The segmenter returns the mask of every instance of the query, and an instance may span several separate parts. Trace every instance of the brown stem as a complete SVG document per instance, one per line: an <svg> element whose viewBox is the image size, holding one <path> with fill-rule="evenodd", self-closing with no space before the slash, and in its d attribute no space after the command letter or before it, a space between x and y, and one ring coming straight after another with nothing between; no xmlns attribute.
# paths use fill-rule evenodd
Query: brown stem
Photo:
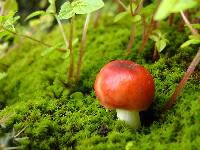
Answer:
<svg viewBox="0 0 200 150"><path fill-rule="evenodd" d="M134 22L132 22L131 27L131 31L129 40L127 48L127 52L130 53L131 53L131 49L134 41L135 32L136 30L136 26ZM143 5L144 0L141 0L137 7L135 11L133 13L132 3L136 1L133 0L130 0L130 8L132 17L134 17L136 14L137 16L137 14L141 9Z"/></svg>
<svg viewBox="0 0 200 150"><path fill-rule="evenodd" d="M200 47L195 57L188 68L182 79L176 88L176 89L172 96L171 97L166 103L164 107L164 111L168 110L169 109L175 104L176 100L176 99L181 92L186 83L190 76L193 72L198 64L199 64L200 60Z"/></svg>
<svg viewBox="0 0 200 150"><path fill-rule="evenodd" d="M90 14L88 14L85 21L83 30L82 39L80 44L79 55L77 69L77 80L80 80L80 76L81 68L82 60L85 47L87 32L90 19Z"/></svg>
<svg viewBox="0 0 200 150"><path fill-rule="evenodd" d="M94 28L97 28L101 14L101 11L99 10L97 10L95 14L94 26L93 24Z"/></svg>
<svg viewBox="0 0 200 150"><path fill-rule="evenodd" d="M147 33L147 29L146 18L143 14L142 17L142 24L143 28L142 37L142 41L144 41L145 36Z"/></svg>
<svg viewBox="0 0 200 150"><path fill-rule="evenodd" d="M1 26L3 30L4 30L14 35L29 39L30 40L31 40L40 44L49 48L52 48L53 46L49 44L45 43L30 36L18 33L7 29L2 26ZM55 48L58 50L62 52L66 52L66 49L59 48Z"/></svg>
<svg viewBox="0 0 200 150"><path fill-rule="evenodd" d="M121 11L121 9L127 10L128 9L125 5L121 0L115 0L118 5L118 11Z"/></svg>
<svg viewBox="0 0 200 150"><path fill-rule="evenodd" d="M133 2L134 4L135 0L130 0L130 7L131 15L134 16L134 14L132 4Z"/></svg>
<svg viewBox="0 0 200 150"><path fill-rule="evenodd" d="M140 0L139 4L138 5L133 14L134 15L135 15L141 10L143 6L144 0Z"/></svg>
<svg viewBox="0 0 200 150"><path fill-rule="evenodd" d="M127 48L127 52L130 53L131 53L131 49L134 41L135 31L136 31L136 27L134 22L132 22L131 28L131 32L130 37Z"/></svg>
<svg viewBox="0 0 200 150"><path fill-rule="evenodd" d="M188 27L190 29L191 33L195 35L196 34L198 34L198 31L193 28L186 16L183 11L181 11L181 15L185 23Z"/></svg>
<svg viewBox="0 0 200 150"><path fill-rule="evenodd" d="M170 26L172 26L174 19L174 14L171 14L168 18L169 27Z"/></svg>
<svg viewBox="0 0 200 150"><path fill-rule="evenodd" d="M155 27L155 23L156 23L153 19L153 17L152 17L149 27L148 31L146 31L146 35L145 33L144 37L142 41L142 44L138 51L140 53L143 51L148 41L149 37L154 29Z"/></svg>
<svg viewBox="0 0 200 150"><path fill-rule="evenodd" d="M159 53L156 46L156 42L154 45L153 55L152 58L152 62L154 62L158 60L160 56L159 57Z"/></svg>
<svg viewBox="0 0 200 150"><path fill-rule="evenodd" d="M164 107L164 111L168 110L169 109L175 104L176 100L176 99L180 94L182 90L190 76L194 71L197 65L199 64L200 60L200 47L197 53L187 70L184 75L182 79L176 88L174 92L170 98L166 103ZM193 34L195 35L198 34L198 31L192 27L192 26L187 18L183 12L181 12L181 15L185 23L188 27L192 33Z"/></svg>
<svg viewBox="0 0 200 150"><path fill-rule="evenodd" d="M55 17L58 23L60 31L63 37L66 47L67 49L69 45L67 38L66 37L66 36L63 25L62 24L60 20L56 14Z"/></svg>
<svg viewBox="0 0 200 150"><path fill-rule="evenodd" d="M154 29L155 28L156 20L155 22L154 17L160 3L160 0L158 0L157 3L156 9L155 9L151 18L150 24L147 32L144 37L142 41L142 44L138 51L138 53L141 53L144 49L148 41L149 37Z"/></svg>
<svg viewBox="0 0 200 150"><path fill-rule="evenodd" d="M69 70L69 80L72 81L73 80L74 72L74 60L73 51L73 47L72 43L73 41L74 27L74 16L73 16L70 21L70 32L69 43L69 47L68 47L70 51L70 56L69 54L70 59Z"/></svg>
<svg viewBox="0 0 200 150"><path fill-rule="evenodd" d="M1 4L0 9L0 16L3 16L4 12L4 7L5 3L6 2L2 1L0 3Z"/></svg>

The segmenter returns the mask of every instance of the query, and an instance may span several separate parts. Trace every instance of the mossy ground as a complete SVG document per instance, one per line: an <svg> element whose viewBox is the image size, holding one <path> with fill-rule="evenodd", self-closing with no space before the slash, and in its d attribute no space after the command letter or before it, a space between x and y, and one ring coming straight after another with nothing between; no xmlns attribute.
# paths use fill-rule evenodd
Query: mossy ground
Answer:
<svg viewBox="0 0 200 150"><path fill-rule="evenodd" d="M183 50L179 49L180 44L187 39L187 34L178 32L176 27L168 27L163 22L163 30L168 33L169 44L166 49L162 52L159 60L155 62L151 61L151 52L153 49L153 42L149 41L142 55L137 55L136 51L141 43L141 33L139 32L135 40L131 54L127 55L125 51L129 37L130 31L129 23L122 23L114 24L111 17L105 17L96 30L90 26L88 34L86 49L82 66L81 82L71 84L73 85L66 84L67 80L69 59L63 56L65 55L55 50L45 55L43 55L46 48L28 40L24 40L11 52L7 56L0 60L0 71L6 71L9 75L0 81L0 100L2 112L0 112L0 123L6 127L0 130L2 133L11 132L13 127L17 133L24 128L26 128L18 137L26 137L18 143L22 149L126 149L188 149L199 149L200 145L200 106L199 95L200 91L199 80L199 67L190 79L179 97L175 106L160 117L159 111L175 89L176 86L182 77L197 50L194 46ZM118 120L114 110L105 110L99 103L95 96L93 89L94 80L101 67L110 61L115 59L127 59L135 61L149 69L155 79L156 89L155 101L151 108L146 112L141 112L142 128L136 132L123 122ZM57 27L53 31L39 37L44 41L52 44L62 43L62 38ZM82 20L78 18L76 36L80 38L81 34ZM75 50L76 60L78 52L78 45L76 45Z"/></svg>

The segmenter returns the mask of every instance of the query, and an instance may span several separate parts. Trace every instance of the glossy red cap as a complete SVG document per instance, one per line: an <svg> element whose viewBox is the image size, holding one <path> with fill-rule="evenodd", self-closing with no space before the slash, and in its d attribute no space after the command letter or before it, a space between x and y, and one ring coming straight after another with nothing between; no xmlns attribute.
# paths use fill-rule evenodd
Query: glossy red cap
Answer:
<svg viewBox="0 0 200 150"><path fill-rule="evenodd" d="M112 109L125 109L130 110L141 111L147 109L151 104L153 100L155 91L154 81L152 75L143 66L139 65L134 62L126 60L115 60L105 65L101 70L97 76L96 79L94 87L97 98L100 100L101 105L102 105L107 108Z"/></svg>

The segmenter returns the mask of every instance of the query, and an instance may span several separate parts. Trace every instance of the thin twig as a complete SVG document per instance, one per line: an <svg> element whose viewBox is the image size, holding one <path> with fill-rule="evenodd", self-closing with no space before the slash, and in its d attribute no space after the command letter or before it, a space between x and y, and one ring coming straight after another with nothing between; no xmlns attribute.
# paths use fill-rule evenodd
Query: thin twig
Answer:
<svg viewBox="0 0 200 150"><path fill-rule="evenodd" d="M128 10L128 9L125 5L121 0L116 0L116 2L122 6L124 10Z"/></svg>
<svg viewBox="0 0 200 150"><path fill-rule="evenodd" d="M131 15L134 16L133 7L132 6L133 0L130 0L130 7Z"/></svg>
<svg viewBox="0 0 200 150"><path fill-rule="evenodd" d="M127 48L127 52L130 53L131 52L131 48L132 48L135 36L136 28L136 26L134 22L132 22L131 27L131 31L129 40ZM136 1L133 0L130 0L130 8L132 17L134 17L136 14L137 16L137 14L142 8L143 4L143 0L141 0L137 7L135 11L133 11L132 3Z"/></svg>
<svg viewBox="0 0 200 150"><path fill-rule="evenodd" d="M136 28L135 24L133 21L131 27L131 32L130 37L127 48L127 52L130 53L131 53L131 49L133 45L134 39Z"/></svg>
<svg viewBox="0 0 200 150"><path fill-rule="evenodd" d="M198 34L198 31L194 29L185 15L183 11L181 11L181 15L185 23L188 27L190 29L191 33L195 35Z"/></svg>
<svg viewBox="0 0 200 150"><path fill-rule="evenodd" d="M150 24L148 30L145 35L143 39L142 44L138 51L140 54L144 49L145 47L148 42L149 37L154 29L155 27L155 23L156 23L154 19L154 17L159 5L160 5L160 0L157 1L156 9L155 9L151 18Z"/></svg>
<svg viewBox="0 0 200 150"><path fill-rule="evenodd" d="M199 64L200 60L200 47L195 57L188 68L182 79L176 88L176 89L172 96L171 97L166 103L164 107L164 111L168 110L169 109L175 104L176 100L176 99L181 92L186 83L190 76L193 72L198 64Z"/></svg>
<svg viewBox="0 0 200 150"><path fill-rule="evenodd" d="M60 31L63 37L66 47L67 49L69 45L67 38L66 37L66 36L63 26L60 20L56 14L55 17L58 23Z"/></svg>
<svg viewBox="0 0 200 150"><path fill-rule="evenodd" d="M97 28L101 14L101 11L99 10L98 9L95 13L94 26L93 24L94 28Z"/></svg>
<svg viewBox="0 0 200 150"><path fill-rule="evenodd" d="M14 136L14 138L18 137L28 126L29 125L26 126Z"/></svg>
<svg viewBox="0 0 200 150"><path fill-rule="evenodd" d="M69 47L68 47L70 51L70 56L68 57L70 57L69 72L69 79L70 81L73 80L74 72L74 58L73 54L74 56L73 51L73 47L72 43L73 41L74 27L74 16L73 16L70 21L70 32L69 43Z"/></svg>
<svg viewBox="0 0 200 150"><path fill-rule="evenodd" d="M1 17L4 13L4 7L5 3L6 2L2 1L0 3L1 4L0 9L0 15Z"/></svg>
<svg viewBox="0 0 200 150"><path fill-rule="evenodd" d="M174 14L171 14L168 18L169 27L170 26L172 26L174 18Z"/></svg>
<svg viewBox="0 0 200 150"><path fill-rule="evenodd" d="M140 0L139 4L138 5L133 14L134 15L135 15L141 10L143 6L144 0Z"/></svg>
<svg viewBox="0 0 200 150"><path fill-rule="evenodd" d="M170 98L166 103L164 107L163 112L164 112L169 109L175 104L176 100L176 99L180 94L183 88L187 82L187 81L191 75L194 71L197 65L199 64L200 60L200 47L196 55L192 61L190 65L184 75L182 79L176 88L174 92ZM185 23L189 28L191 32L191 33L195 35L198 34L198 31L194 29L191 25L189 21L183 12L181 12L182 17Z"/></svg>
<svg viewBox="0 0 200 150"><path fill-rule="evenodd" d="M80 45L79 54L78 62L77 71L77 79L80 80L80 75L81 69L82 59L85 47L86 39L87 32L90 19L90 14L87 14L87 15L84 26L83 31L82 37Z"/></svg>
<svg viewBox="0 0 200 150"><path fill-rule="evenodd" d="M18 33L7 29L2 26L1 26L3 30L4 30L14 35L18 36L31 40L40 44L49 48L52 48L53 46L49 44L45 43L30 36ZM59 48L55 48L58 50L62 52L66 52L66 49Z"/></svg>

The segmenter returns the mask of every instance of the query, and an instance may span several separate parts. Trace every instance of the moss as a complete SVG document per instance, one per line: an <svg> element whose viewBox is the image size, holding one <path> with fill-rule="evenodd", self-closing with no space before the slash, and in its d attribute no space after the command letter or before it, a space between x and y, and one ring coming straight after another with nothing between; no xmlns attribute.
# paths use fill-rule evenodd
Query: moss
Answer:
<svg viewBox="0 0 200 150"><path fill-rule="evenodd" d="M26 137L18 143L23 149L125 149L198 149L200 137L199 131L200 115L199 95L200 90L198 78L192 77L187 84L174 107L166 113L161 116L158 113L177 85L195 54L195 47L187 48L183 50L177 49L187 36L174 30L176 28L167 28L168 36L170 42L158 61L152 64L150 57L144 57L150 54L153 47L153 42L149 42L144 52L141 56L136 55L136 51L141 42L141 33L138 33L131 54L127 55L125 51L130 32L130 27L128 23L122 24L113 24L112 18L104 18L105 22L101 22L99 28L95 29L91 28L88 33L88 38L82 68L81 81L72 85L66 84L67 78L69 58L64 58L62 53L55 51L43 55L46 48L26 40L23 41L23 46L19 45L19 47L0 60L0 64L7 66L0 69L7 72L8 76L0 81L0 99L7 107L0 112L0 123L6 126L5 132L9 132L14 128L19 131L26 127L19 137ZM154 77L156 86L156 92L154 104L147 112L141 112L142 128L136 132L131 129L124 122L117 120L116 113L114 110L105 110L99 103L95 97L93 86L96 75L102 66L114 59L127 59L135 61L143 65L150 70ZM44 41L54 44L59 43L63 44L58 28L56 27L52 32L41 37ZM76 35L80 38L82 19L78 19ZM78 49L78 45L75 45L75 59L77 59Z"/></svg>

